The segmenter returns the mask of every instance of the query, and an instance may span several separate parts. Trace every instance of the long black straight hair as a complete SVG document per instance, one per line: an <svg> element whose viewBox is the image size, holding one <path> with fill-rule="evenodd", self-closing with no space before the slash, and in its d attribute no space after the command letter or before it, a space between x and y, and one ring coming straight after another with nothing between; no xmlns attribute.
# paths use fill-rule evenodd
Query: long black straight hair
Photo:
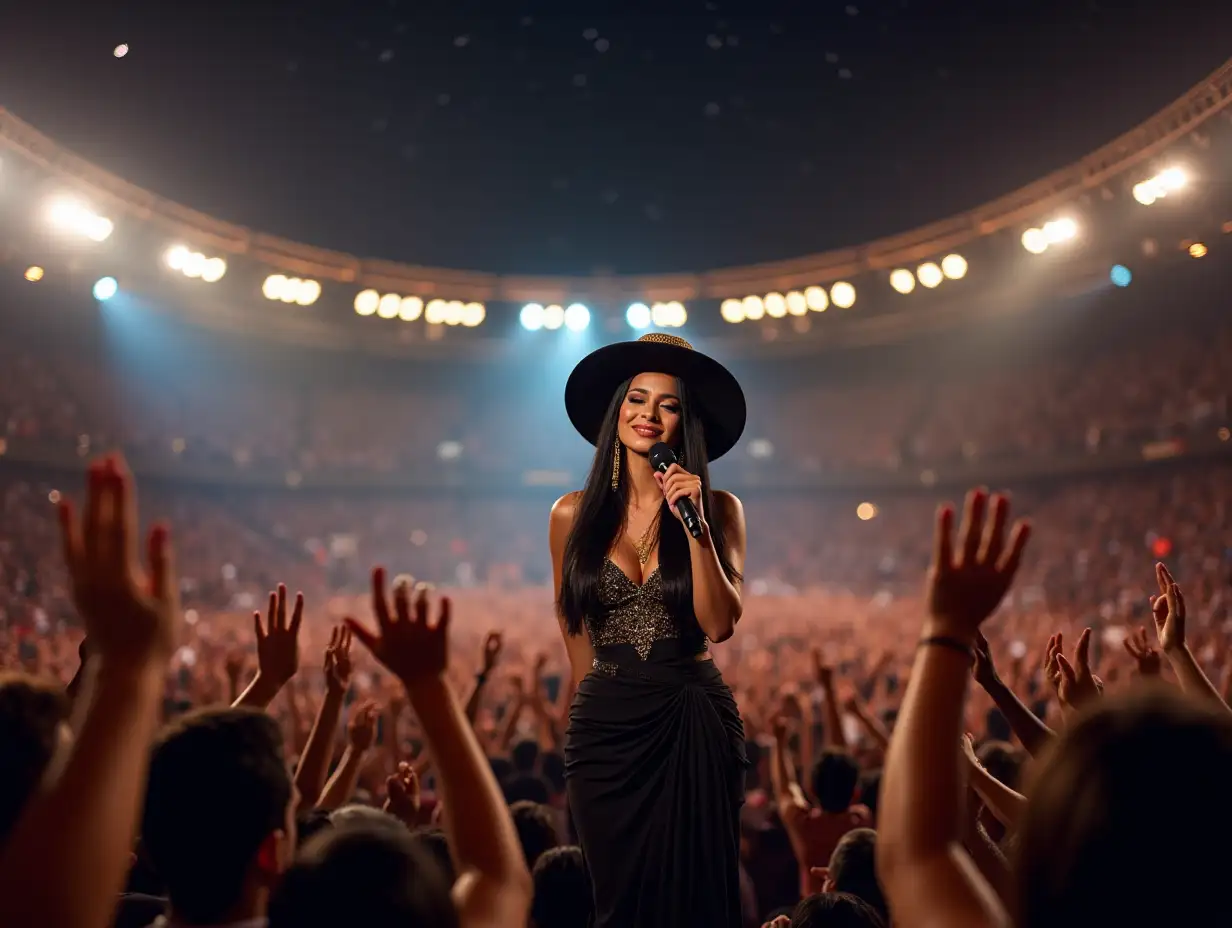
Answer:
<svg viewBox="0 0 1232 928"><path fill-rule="evenodd" d="M581 634L585 617L602 622L606 611L599 597L601 572L605 561L624 529L629 490L628 468L622 465L616 490L610 485L615 458L620 410L632 381L623 382L611 398L596 443L596 450L563 555L562 576L557 607L571 635ZM670 615L680 623L696 622L689 546L686 531L663 500L659 525L659 570L665 605ZM709 525L711 538L726 576L735 583L741 577L727 558L724 526L712 517L712 500L704 428L695 410L690 405L687 385L677 378L677 391L681 408L680 443L675 450L682 467L701 478L703 517Z"/></svg>

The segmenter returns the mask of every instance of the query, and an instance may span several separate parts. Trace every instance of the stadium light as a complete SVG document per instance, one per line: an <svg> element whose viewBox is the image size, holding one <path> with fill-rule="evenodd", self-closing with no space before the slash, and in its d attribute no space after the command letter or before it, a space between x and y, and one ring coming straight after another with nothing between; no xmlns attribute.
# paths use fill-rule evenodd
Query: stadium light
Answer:
<svg viewBox="0 0 1232 928"><path fill-rule="evenodd" d="M787 311L785 298L781 293L773 292L764 296L764 303L766 314L772 318L781 318L785 316Z"/></svg>
<svg viewBox="0 0 1232 928"><path fill-rule="evenodd" d="M944 279L944 275L940 267L936 263L928 262L921 265L917 268L916 275L920 284L926 288L933 289L940 285Z"/></svg>
<svg viewBox="0 0 1232 928"><path fill-rule="evenodd" d="M164 253L164 261L170 269L178 271L191 279L200 279L208 283L218 282L225 274L227 269L226 261L218 257L206 257L203 253L191 251L188 247L181 245L174 245Z"/></svg>
<svg viewBox="0 0 1232 928"><path fill-rule="evenodd" d="M296 303L302 306L312 305L321 296L321 285L316 280L308 279L290 278L276 273L267 277L262 286L262 293L268 300L289 303Z"/></svg>
<svg viewBox="0 0 1232 928"><path fill-rule="evenodd" d="M37 282L42 280L45 273L43 268L39 266L31 266L26 269L24 276L25 280L32 282Z"/></svg>
<svg viewBox="0 0 1232 928"><path fill-rule="evenodd" d="M1205 257L1208 253L1208 248L1204 243L1196 242L1189 246L1188 251L1189 255L1194 258L1200 258Z"/></svg>
<svg viewBox="0 0 1232 928"><path fill-rule="evenodd" d="M720 314L724 321L734 324L742 322L746 317L744 303L738 299L726 299L721 303L720 310Z"/></svg>
<svg viewBox="0 0 1232 928"><path fill-rule="evenodd" d="M916 283L915 277L910 270L903 268L899 268L892 271L889 278L890 285L897 292L901 294L909 294L915 289Z"/></svg>
<svg viewBox="0 0 1232 928"><path fill-rule="evenodd" d="M626 320L629 326L636 330L643 330L649 327L651 323L651 312L649 307L644 303L637 302L630 305L626 312Z"/></svg>
<svg viewBox="0 0 1232 928"><path fill-rule="evenodd" d="M808 310L808 306L806 298L804 294L798 291L791 291L786 294L785 299L788 313L793 316L803 316L807 314Z"/></svg>
<svg viewBox="0 0 1232 928"><path fill-rule="evenodd" d="M445 300L437 298L429 301L425 308L424 313L425 322L431 325L438 325L442 324L446 321L447 311L447 304Z"/></svg>
<svg viewBox="0 0 1232 928"><path fill-rule="evenodd" d="M108 276L100 279L93 285L93 295L96 300L102 302L109 300L117 294L118 290L118 283L116 279Z"/></svg>
<svg viewBox="0 0 1232 928"><path fill-rule="evenodd" d="M559 304L552 304L544 307L543 318L543 323L544 327L550 330L557 330L564 324L565 318L565 311Z"/></svg>
<svg viewBox="0 0 1232 928"><path fill-rule="evenodd" d="M968 263L964 257L956 253L950 254L943 258L941 262L941 270L947 278L954 280L962 279L966 274L968 270Z"/></svg>
<svg viewBox="0 0 1232 928"><path fill-rule="evenodd" d="M830 293L830 301L837 307L841 309L851 308L855 303L857 295L854 286L848 282L840 281L831 286Z"/></svg>
<svg viewBox="0 0 1232 928"><path fill-rule="evenodd" d="M1067 217L1062 217L1046 222L1042 227L1027 229L1022 236L1022 244L1025 250L1032 254L1043 254L1050 246L1072 241L1078 234L1078 225L1074 219Z"/></svg>
<svg viewBox="0 0 1232 928"><path fill-rule="evenodd" d="M461 324L465 327L476 327L482 323L486 317L486 309L483 303L477 302L469 302L464 305L461 317ZM404 307L406 302L404 299Z"/></svg>
<svg viewBox="0 0 1232 928"><path fill-rule="evenodd" d="M414 321L422 316L424 312L424 301L420 298L416 296L407 296L400 299L398 314L398 318L403 321ZM480 311L479 321L481 322L483 318L483 307L480 305Z"/></svg>
<svg viewBox="0 0 1232 928"><path fill-rule="evenodd" d="M367 289L357 294L354 300L353 304L356 314L363 316L370 316L376 313L380 300L380 295L375 289Z"/></svg>
<svg viewBox="0 0 1232 928"><path fill-rule="evenodd" d="M571 331L582 331L589 325L591 316L589 309L584 305L580 303L573 303L565 310L564 317L565 326Z"/></svg>
<svg viewBox="0 0 1232 928"><path fill-rule="evenodd" d="M759 296L749 296L743 299L744 316L749 320L758 320L764 317L765 313L765 308L763 299Z"/></svg>
<svg viewBox="0 0 1232 928"><path fill-rule="evenodd" d="M78 235L99 243L109 238L115 228L112 220L98 214L77 200L66 197L60 197L53 200L49 207L48 214L51 224L58 229Z"/></svg>
<svg viewBox="0 0 1232 928"><path fill-rule="evenodd" d="M829 298L825 289L819 286L809 286L804 292L807 306L810 311L819 312L823 312L829 307Z"/></svg>
<svg viewBox="0 0 1232 928"><path fill-rule="evenodd" d="M545 321L545 311L544 306L534 303L524 305L519 315L520 322L523 328L530 331L538 330L544 327Z"/></svg>
<svg viewBox="0 0 1232 928"><path fill-rule="evenodd" d="M687 312L683 304L677 300L669 302L661 302L653 304L651 308L651 318L654 325L662 328L679 327L684 325L687 320Z"/></svg>
<svg viewBox="0 0 1232 928"><path fill-rule="evenodd" d="M1132 192L1134 199L1140 204L1149 206L1154 204L1157 200L1165 198L1169 193L1178 191L1186 186L1188 178L1184 170L1178 167L1171 167L1149 178L1134 185Z"/></svg>

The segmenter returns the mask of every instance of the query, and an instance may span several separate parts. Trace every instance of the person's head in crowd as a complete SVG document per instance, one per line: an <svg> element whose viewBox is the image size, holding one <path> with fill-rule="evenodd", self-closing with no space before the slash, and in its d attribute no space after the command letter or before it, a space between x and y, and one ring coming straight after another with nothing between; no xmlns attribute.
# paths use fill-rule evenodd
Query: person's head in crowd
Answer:
<svg viewBox="0 0 1232 928"><path fill-rule="evenodd" d="M589 923L593 904L591 886L580 849L574 846L552 848L545 851L535 864L532 873L534 892L531 913L532 928L581 928Z"/></svg>
<svg viewBox="0 0 1232 928"><path fill-rule="evenodd" d="M68 702L62 690L21 674L2 674L0 678L0 847L4 844L27 802L39 785L57 749L72 738L67 725Z"/></svg>
<svg viewBox="0 0 1232 928"><path fill-rule="evenodd" d="M297 814L296 826L297 847L301 847L318 834L332 826L331 815L328 810L315 809Z"/></svg>
<svg viewBox="0 0 1232 928"><path fill-rule="evenodd" d="M563 755L557 750L543 753L540 765L542 776L554 795L561 795L566 791L565 775L565 761Z"/></svg>
<svg viewBox="0 0 1232 928"><path fill-rule="evenodd" d="M536 773L541 752L538 743L531 739L523 739L514 744L510 752L510 759L515 772L519 774L529 774Z"/></svg>
<svg viewBox="0 0 1232 928"><path fill-rule="evenodd" d="M851 894L842 892L826 892L806 897L800 901L791 913L790 928L885 928L885 922L875 909L865 901Z"/></svg>
<svg viewBox="0 0 1232 928"><path fill-rule="evenodd" d="M532 869L540 856L547 851L558 846L560 842L551 809L541 804L523 800L515 802L510 806L510 811L524 855L527 868Z"/></svg>
<svg viewBox="0 0 1232 928"><path fill-rule="evenodd" d="M1028 804L1019 828L1016 869L1019 928L1107 925L1215 925L1227 922L1226 859L1217 842L1232 832L1232 792L1228 787L1232 763L1232 716L1224 706L1163 686L1143 686L1096 701L1092 710L1074 719L1060 734L1029 785ZM1131 891L1125 883L1139 874L1151 884L1142 891Z"/></svg>
<svg viewBox="0 0 1232 928"><path fill-rule="evenodd" d="M850 807L855 796L860 774L859 766L849 753L839 750L825 749L811 770L810 785L820 808L825 812L833 814L843 813Z"/></svg>
<svg viewBox="0 0 1232 928"><path fill-rule="evenodd" d="M204 710L181 717L163 733L153 749L141 835L144 850L167 891L174 922L184 925L214 925L262 916L270 891L289 864L296 846L295 791L285 762L283 740L278 724L262 711L229 708Z"/></svg>
<svg viewBox="0 0 1232 928"><path fill-rule="evenodd" d="M369 823L374 827L385 827L405 829L403 823L392 815L380 809L359 803L352 803L340 807L329 814L330 823L337 828L359 823Z"/></svg>
<svg viewBox="0 0 1232 928"><path fill-rule="evenodd" d="M541 777L535 774L515 774L502 784L502 791L506 801L510 805L520 802L528 802L536 804L548 804L551 800L551 790L548 783Z"/></svg>
<svg viewBox="0 0 1232 928"><path fill-rule="evenodd" d="M502 783L514 774L514 768L511 762L507 758L501 757L491 757L489 762L492 772L498 783Z"/></svg>
<svg viewBox="0 0 1232 928"><path fill-rule="evenodd" d="M374 820L356 819L323 832L306 844L297 859L283 877L269 904L269 928L339 928L352 925L367 928L406 928L410 926L453 928L459 923L450 895L451 887L430 852L404 828L392 829Z"/></svg>
<svg viewBox="0 0 1232 928"><path fill-rule="evenodd" d="M995 740L984 742L977 751L977 756L986 770L999 781L1010 788L1018 790L1024 757L1022 752L1006 741Z"/></svg>
<svg viewBox="0 0 1232 928"><path fill-rule="evenodd" d="M447 835L442 828L426 827L415 830L412 834L413 839L434 859L444 875L448 884L452 886L456 880L456 873Z"/></svg>
<svg viewBox="0 0 1232 928"><path fill-rule="evenodd" d="M889 921L888 906L876 874L875 859L876 833L873 829L861 828L850 831L840 839L830 858L826 883L824 888L826 892L845 893L855 896L867 903L876 910L883 920Z"/></svg>
<svg viewBox="0 0 1232 928"><path fill-rule="evenodd" d="M869 809L872 818L875 823L878 810L882 771L878 769L862 773L859 781L858 792L859 802Z"/></svg>

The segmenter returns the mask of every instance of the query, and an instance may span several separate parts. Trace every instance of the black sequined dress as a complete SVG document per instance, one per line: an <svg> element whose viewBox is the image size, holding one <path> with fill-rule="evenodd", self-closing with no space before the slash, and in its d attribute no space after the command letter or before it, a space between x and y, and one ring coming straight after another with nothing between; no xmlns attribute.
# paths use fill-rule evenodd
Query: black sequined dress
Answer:
<svg viewBox="0 0 1232 928"><path fill-rule="evenodd" d="M608 612L603 619L585 621L596 655L593 669L581 682L571 707L565 750L569 806L594 887L596 928L741 928L739 878L739 816L747 761L742 723L732 695L712 661L697 658L708 645L697 623L685 629L666 612L657 569L640 587L608 559L604 562L600 596Z"/></svg>

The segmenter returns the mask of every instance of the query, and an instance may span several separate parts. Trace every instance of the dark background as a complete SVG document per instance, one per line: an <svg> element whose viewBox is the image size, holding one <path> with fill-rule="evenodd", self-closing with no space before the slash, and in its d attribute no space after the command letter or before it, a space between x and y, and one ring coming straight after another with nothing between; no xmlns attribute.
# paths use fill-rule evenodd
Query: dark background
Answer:
<svg viewBox="0 0 1232 928"><path fill-rule="evenodd" d="M857 243L962 211L1058 168L1134 126L1217 67L1231 52L1232 4L1007 0L869 0L778 3L411 2L384 0L368 3L90 3L4 4L0 17L0 104L95 162L144 187L225 219L324 247L411 262L517 273L662 272L768 260ZM131 46L126 57L112 56L119 42Z"/></svg>

